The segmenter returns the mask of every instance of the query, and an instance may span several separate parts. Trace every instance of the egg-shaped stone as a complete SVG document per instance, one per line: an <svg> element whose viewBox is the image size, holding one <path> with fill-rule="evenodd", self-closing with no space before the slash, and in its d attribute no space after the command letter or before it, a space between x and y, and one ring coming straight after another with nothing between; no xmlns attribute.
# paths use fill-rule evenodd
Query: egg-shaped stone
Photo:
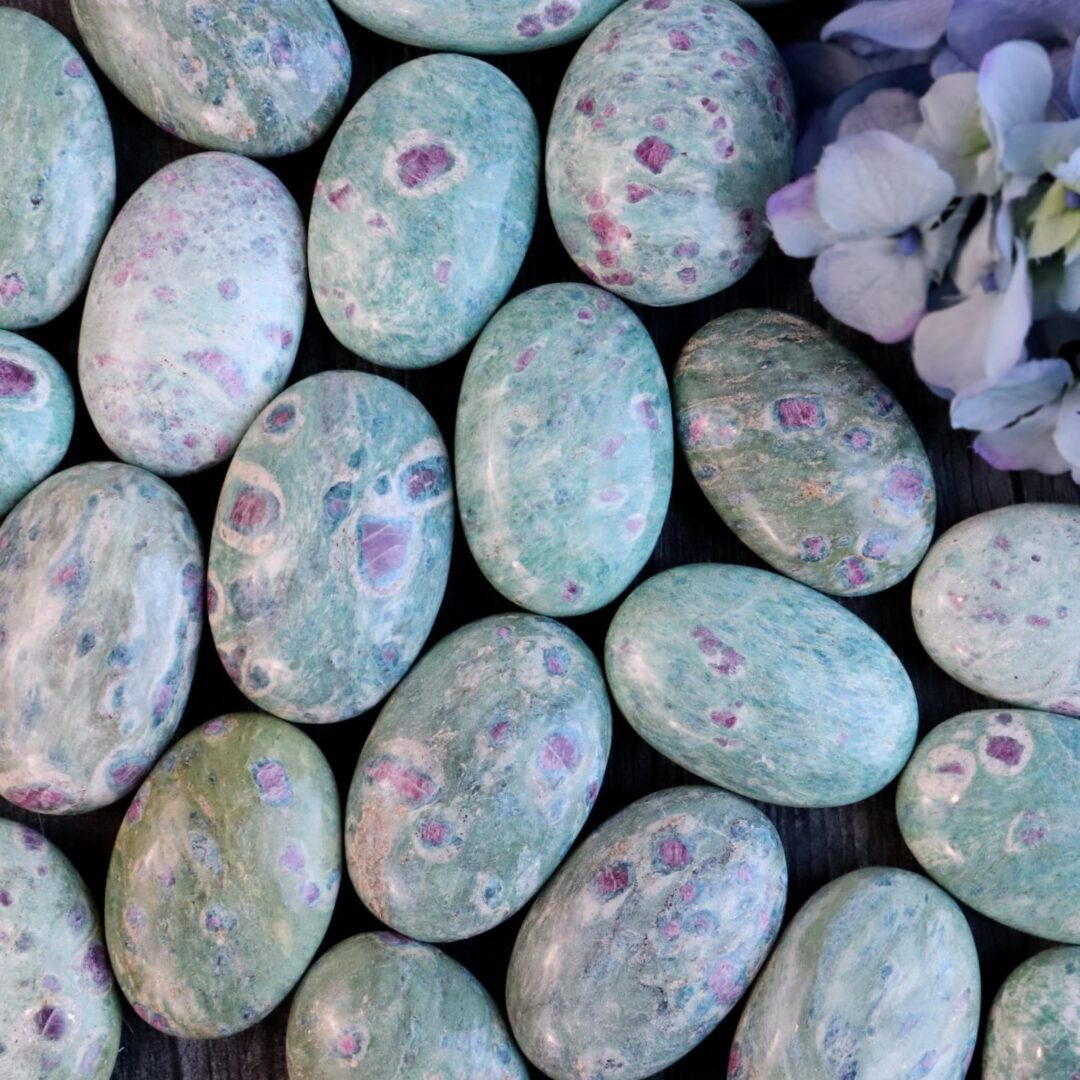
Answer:
<svg viewBox="0 0 1080 1080"><path fill-rule="evenodd" d="M628 0L603 20L580 47L561 84L548 131L546 154L547 196L556 229L570 257L590 279L633 301L657 306L681 304L712 295L743 277L766 246L765 201L791 178L794 148L794 100L788 76L773 43L753 18L728 0Z"/></svg>
<svg viewBox="0 0 1080 1080"><path fill-rule="evenodd" d="M914 580L911 605L916 633L931 658L951 677L985 696L1033 708L1080 716L1080 563L1080 506L1024 503L983 513L958 523L935 542Z"/></svg>
<svg viewBox="0 0 1080 1080"><path fill-rule="evenodd" d="M830 594L852 596L874 593L896 584L914 569L930 545L935 519L935 487L929 462L918 433L893 395L859 359L810 323L795 316L767 310L742 310L714 319L688 341L675 368L674 393L679 439L695 479L722 519L746 545L778 571Z"/></svg>
<svg viewBox="0 0 1080 1080"><path fill-rule="evenodd" d="M1001 987L990 1010L982 1059L983 1080L1070 1080L1080 1074L1080 947L1048 949L1027 960L1012 972Z"/></svg>
<svg viewBox="0 0 1080 1080"><path fill-rule="evenodd" d="M597 795L612 739L610 709L600 667L581 639L557 622L524 613L489 617L457 630L429 651L387 701L361 752L347 802L345 840L349 874L363 902L379 919L408 936L429 942L473 937L504 921L522 907L556 868L583 825Z"/></svg>
<svg viewBox="0 0 1080 1080"><path fill-rule="evenodd" d="M95 907L88 890L67 858L37 831L0 818L0 971L0 1075L15 1080L54 1076L84 1080L109 1080L117 1057L121 1033L121 1012Z"/></svg>
<svg viewBox="0 0 1080 1080"><path fill-rule="evenodd" d="M387 379L359 372L333 371L303 379L273 400L247 431L227 472L218 505L210 546L207 601L210 625L221 661L238 687L261 708L285 718L310 723L332 722L356 715L378 703L403 676L420 651L438 612L447 580L453 532L453 492L447 450L435 422L411 393Z"/></svg>
<svg viewBox="0 0 1080 1080"><path fill-rule="evenodd" d="M172 0L71 0L72 15L89 52L110 80L143 113L166 131L198 146L262 157L285 155L307 147L326 131L344 102L351 74L351 57L340 26L327 0L208 0L198 3L178 3Z"/></svg>
<svg viewBox="0 0 1080 1080"><path fill-rule="evenodd" d="M79 338L79 379L88 410L103 440L119 458L167 477L202 470L228 457L259 410L285 385L297 351L306 302L302 217L289 191L269 170L241 156L208 152L181 158L157 172L133 194L110 229L92 275Z"/></svg>
<svg viewBox="0 0 1080 1080"><path fill-rule="evenodd" d="M700 777L751 798L792 806L837 806L862 800L879 791L900 772L911 753L917 733L918 707L912 684L895 653L868 625L834 601L776 574L742 566L701 563L667 570L639 585L619 608L610 625L605 646L605 668L616 703L633 728L655 749Z"/></svg>
<svg viewBox="0 0 1080 1080"><path fill-rule="evenodd" d="M53 471L67 452L73 430L75 406L71 384L64 370L49 353L34 343L16 334L0 330L0 487L0 517L33 487Z"/></svg>
<svg viewBox="0 0 1080 1080"><path fill-rule="evenodd" d="M448 359L476 335L506 295L522 264L535 224L539 182L539 134L531 107L511 80L486 62L459 55L428 55L394 68L371 86L352 109L334 137L319 174L312 205L308 251L313 295L328 328L343 345L372 362L396 368L426 367Z"/></svg>
<svg viewBox="0 0 1080 1080"><path fill-rule="evenodd" d="M330 921L340 881L340 816L337 789L329 764L314 742L293 725L259 714L228 714L191 731L164 755L131 802L116 838L107 876L104 917L107 943L117 981L137 1014L159 1031L185 1038L215 1038L233 1034L257 1023L285 998L310 964Z"/></svg>
<svg viewBox="0 0 1080 1080"><path fill-rule="evenodd" d="M607 604L626 588L652 553L667 511L672 481L673 445L670 399L662 366L649 334L628 306L604 291L580 284L553 284L534 289L512 300L486 325L467 366L459 400L455 444L456 482L466 540L485 577L510 601L542 614L563 616L589 612Z"/></svg>
<svg viewBox="0 0 1080 1080"><path fill-rule="evenodd" d="M1033 935L1080 945L1080 723L1075 719L1037 711L987 709L964 713L936 727L920 742L901 778L896 801L900 829L909 849L926 871L958 899L993 919Z"/></svg>
<svg viewBox="0 0 1080 1080"><path fill-rule="evenodd" d="M312 967L297 990L290 1012L286 1038L286 1059L290 1080L346 1080L358 1076L390 1080L413 1080L418 1077L458 1077L473 1080L527 1080L528 1073L493 999L468 970L434 946L418 943L389 932L359 934L335 946Z"/></svg>
<svg viewBox="0 0 1080 1080"><path fill-rule="evenodd" d="M0 7L0 38L4 43L4 58L0 68L0 101L5 102L0 134L0 328L19 329L43 324L63 312L83 289L112 214L116 172L111 126L99 89L78 52L64 36L47 23L25 11Z"/></svg>
<svg viewBox="0 0 1080 1080"><path fill-rule="evenodd" d="M794 916L766 964L743 1010L731 1050L727 1073L728 1080L851 1080L863 1077L884 1080L955 1080L964 1076L972 1057L979 1023L980 975L974 941L962 911L944 892L921 875L898 869L867 868L848 873L818 890Z"/></svg>
<svg viewBox="0 0 1080 1080"><path fill-rule="evenodd" d="M0 795L25 809L45 813L82 813L110 804L132 790L168 743L184 710L193 676L201 629L204 573L201 546L192 520L180 497L165 483L143 470L114 462L81 464L48 478L19 503L0 527Z"/></svg>
<svg viewBox="0 0 1080 1080"><path fill-rule="evenodd" d="M526 1056L552 1080L588 1080L607 1075L633 1080L651 1076L686 1054L718 1024L744 993L777 936L786 898L787 872L783 849L771 822L752 805L728 793L702 786L667 789L634 802L591 834L552 879L527 914L512 952L507 981L507 1004L513 1033Z"/></svg>

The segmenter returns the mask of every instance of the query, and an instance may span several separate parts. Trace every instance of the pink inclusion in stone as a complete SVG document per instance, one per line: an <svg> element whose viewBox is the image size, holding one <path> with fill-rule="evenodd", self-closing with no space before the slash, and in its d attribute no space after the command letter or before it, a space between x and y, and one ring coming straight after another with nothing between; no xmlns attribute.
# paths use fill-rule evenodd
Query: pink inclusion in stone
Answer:
<svg viewBox="0 0 1080 1080"><path fill-rule="evenodd" d="M0 357L0 398L15 398L27 396L34 388L36 380L34 373L21 365Z"/></svg>
<svg viewBox="0 0 1080 1080"><path fill-rule="evenodd" d="M651 134L641 141L635 149L634 154L638 162L655 174L660 174L672 158L674 151L672 146L657 136Z"/></svg>
<svg viewBox="0 0 1080 1080"><path fill-rule="evenodd" d="M1023 755L1024 749L1021 743L1010 736L1004 735L994 735L987 740L986 751L988 756L997 760L1010 767L1014 767L1020 763Z"/></svg>
<svg viewBox="0 0 1080 1080"><path fill-rule="evenodd" d="M408 188L412 189L423 185L443 175L453 168L454 162L453 156L441 143L412 147L397 158L398 176L402 183Z"/></svg>

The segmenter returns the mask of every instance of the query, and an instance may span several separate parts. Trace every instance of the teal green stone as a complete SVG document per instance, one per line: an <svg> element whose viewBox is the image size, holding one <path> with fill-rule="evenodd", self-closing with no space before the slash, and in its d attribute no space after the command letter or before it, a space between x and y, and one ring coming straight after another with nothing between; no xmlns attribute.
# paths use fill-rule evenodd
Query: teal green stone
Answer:
<svg viewBox="0 0 1080 1080"><path fill-rule="evenodd" d="M582 640L557 622L531 615L509 614L484 619L457 630L427 653L387 701L362 750L348 797L345 832L347 864L354 886L367 907L383 922L411 937L429 941L459 940L487 931L516 913L552 874L582 827L597 797L611 741L610 709L600 668Z"/></svg>
<svg viewBox="0 0 1080 1080"><path fill-rule="evenodd" d="M917 566L931 542L936 510L935 489L929 461L917 432L893 395L858 358L827 336L821 329L797 317L768 310L741 310L713 320L688 341L675 368L674 392L679 438L694 477L716 511L741 540L774 569L829 594L855 596L878 592L898 583Z"/></svg>
<svg viewBox="0 0 1080 1080"><path fill-rule="evenodd" d="M71 385L64 370L48 352L21 336L0 329L0 460L3 464L0 474L0 518L23 496L55 469L67 451L73 430L75 406Z"/></svg>
<svg viewBox="0 0 1080 1080"><path fill-rule="evenodd" d="M5 105L0 127L0 329L22 329L48 322L69 307L85 284L111 216L115 193L115 162L111 126L100 92L84 62L70 42L49 24L28 13L4 6L0 11L0 38L5 44L0 72L0 99Z"/></svg>
<svg viewBox="0 0 1080 1080"><path fill-rule="evenodd" d="M0 969L4 973L0 993L0 1074L9 1080L35 1080L46 1077L109 1080L117 1057L121 1033L121 1012L95 907L88 890L67 858L37 831L0 818Z"/></svg>
<svg viewBox="0 0 1080 1080"><path fill-rule="evenodd" d="M897 794L897 813L903 838L914 856L932 877L959 899L986 916L1030 934L1071 944L1080 944L1080 723L1075 719L1036 711L987 709L964 713L938 726L919 744L901 779Z"/></svg>
<svg viewBox="0 0 1080 1080"><path fill-rule="evenodd" d="M1076 1080L1080 1075L1080 947L1048 949L1029 959L1012 972L1000 989L990 1011L983 1054L983 1080Z"/></svg>
<svg viewBox="0 0 1080 1080"><path fill-rule="evenodd" d="M328 0L261 0L241 3L219 0L185 3L174 0L71 0L72 15L89 51L109 79L144 114L173 135L202 147L265 157L286 155L307 147L326 131L342 106L350 81L352 56Z"/></svg>
<svg viewBox="0 0 1080 1080"><path fill-rule="evenodd" d="M0 526L0 795L27 810L41 813L80 814L108 805L132 791L168 743L184 710L192 681L201 632L204 582L202 550L194 524L180 497L167 484L143 470L112 462L81 464L50 477L24 498Z"/></svg>
<svg viewBox="0 0 1080 1080"><path fill-rule="evenodd" d="M308 246L312 292L328 328L343 345L371 362L397 368L426 367L448 359L473 339L507 294L523 261L535 223L539 182L539 134L531 106L510 79L484 61L458 55L428 55L392 69L365 92L339 128L320 170L310 217Z"/></svg>
<svg viewBox="0 0 1080 1080"><path fill-rule="evenodd" d="M314 965L299 986L290 1012L286 1040L286 1057L290 1080L345 1080L358 1076L389 1080L441 1077L475 1080L527 1080L528 1073L494 1001L469 971L434 946L413 942L389 932L359 934L335 946Z"/></svg>
<svg viewBox="0 0 1080 1080"><path fill-rule="evenodd" d="M207 598L210 627L223 664L236 685L259 707L287 719L311 723L333 722L354 716L377 704L403 676L420 651L438 612L447 580L453 532L453 493L447 449L431 416L407 390L379 376L335 370L312 376L290 387L263 410L243 438L224 479L210 545Z"/></svg>
<svg viewBox="0 0 1080 1080"><path fill-rule="evenodd" d="M929 656L951 677L989 698L1080 717L1080 576L1076 573L1080 547L1080 506L1026 503L982 513L957 524L935 542L914 580L911 605L916 633Z"/></svg>
<svg viewBox="0 0 1080 1080"><path fill-rule="evenodd" d="M919 714L913 687L899 659L871 628L840 605L802 585L764 571L734 565L700 564L664 571L638 586L620 606L608 630L604 664L615 701L633 728L656 750L700 777L751 798L792 806L838 806L867 798L888 784L904 766L915 742Z"/></svg>
<svg viewBox="0 0 1080 1080"><path fill-rule="evenodd" d="M159 762L131 802L117 835L107 876L104 919L109 954L118 983L139 1017L160 1031L183 1038L213 1038L231 1035L258 1023L286 997L311 963L330 921L340 881L340 813L334 776L319 748L295 726L258 714L230 714L210 721L183 737Z"/></svg>
<svg viewBox="0 0 1080 1080"><path fill-rule="evenodd" d="M507 980L507 1005L513 1033L526 1056L551 1080L590 1080L611 1075L623 1080L644 1080L675 1062L707 1036L746 991L777 935L786 898L787 873L783 847L770 821L752 805L730 794L705 786L672 788L640 799L603 824L582 843L533 904L523 924L512 953Z"/></svg>
<svg viewBox="0 0 1080 1080"><path fill-rule="evenodd" d="M615 297L591 286L553 283L512 299L486 326L471 355L459 398L455 448L456 482L466 540L484 575L509 601L543 614L564 616L590 612L610 602L627 587L651 555L668 509L674 461L671 410L666 380L653 341L632 311Z"/></svg>
<svg viewBox="0 0 1080 1080"><path fill-rule="evenodd" d="M962 911L946 894L921 875L889 868L865 868L843 875L815 893L791 920L751 992L737 1028L728 1063L727 1080L855 1080L957 1080L965 1075L973 1054L979 1021L980 977L975 944Z"/></svg>

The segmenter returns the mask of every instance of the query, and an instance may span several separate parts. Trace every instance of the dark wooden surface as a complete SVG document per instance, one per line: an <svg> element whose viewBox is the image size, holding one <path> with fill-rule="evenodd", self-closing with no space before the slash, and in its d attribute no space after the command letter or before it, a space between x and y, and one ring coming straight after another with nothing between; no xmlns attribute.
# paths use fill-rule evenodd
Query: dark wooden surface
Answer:
<svg viewBox="0 0 1080 1080"><path fill-rule="evenodd" d="M946 407L918 383L905 347L886 348L828 321L808 286L809 264L788 260L773 247L743 282L714 298L674 309L637 309L656 342L669 376L684 340L719 313L747 306L769 306L794 313L823 324L875 368L913 417L930 454L939 495L938 531L983 510L1021 501L1078 501L1077 489L1068 479L995 472L972 455L969 435L949 430ZM839 874L870 864L917 868L898 832L894 810L895 784L870 800L840 809L800 810L762 806L781 834L790 868L789 916L817 889ZM176 1040L152 1030L127 1009L115 1080L276 1080L283 1077L287 1001L259 1026L229 1039L212 1042ZM918 644L909 614L909 582L881 594L847 603L888 641L907 667L919 696L922 734L959 711L985 704L978 696L953 682L933 665ZM696 560L761 565L719 521L679 456L670 511L659 544L642 576ZM332 339L311 299L293 380L335 367L377 370L409 387L430 411L451 444L457 395L468 351L435 368L409 373L371 368ZM132 107L94 67L112 119L118 162L118 207L158 168L197 149L162 132ZM613 746L606 777L586 832L639 796L693 778L648 748L616 712ZM101 904L109 855L125 804L77 817L35 816L0 802L0 814L33 824L67 853ZM467 622L509 607L481 576L458 529L446 597L429 643ZM982 964L984 1013L1005 975L1043 944L968 911ZM576 49L574 45L523 57L494 59L530 99L544 132L562 74ZM220 713L248 706L222 669L205 626L195 682L180 734ZM521 916L484 935L446 948L480 978L501 1006L506 965ZM348 108L379 75L420 52L377 37L341 18L354 56ZM559 243L543 202L534 240L513 291L580 277ZM344 796L373 713L337 725L305 728L328 756ZM778 43L810 37L841 2L798 1L756 13ZM690 1055L661 1075L671 1080L722 1077L739 1008ZM306 152L266 164L289 186L306 217L328 137ZM82 299L66 315L27 335L52 352L76 382L76 352ZM207 542L225 466L175 482ZM360 903L346 877L324 948L378 924ZM98 437L80 398L74 439L63 466L111 457ZM75 42L88 60L64 0L6 0L45 18ZM599 656L614 606L568 622Z"/></svg>

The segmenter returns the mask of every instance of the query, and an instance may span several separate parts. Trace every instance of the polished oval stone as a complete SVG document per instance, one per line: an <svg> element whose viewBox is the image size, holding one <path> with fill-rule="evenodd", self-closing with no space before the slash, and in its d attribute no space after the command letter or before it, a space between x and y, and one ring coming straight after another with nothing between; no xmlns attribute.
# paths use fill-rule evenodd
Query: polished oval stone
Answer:
<svg viewBox="0 0 1080 1080"><path fill-rule="evenodd" d="M207 153L179 159L153 175L128 201L110 230L94 269L84 310L79 343L79 379L88 410L103 440L118 457L166 477L199 471L228 457L259 410L284 386L297 351L306 302L302 217L290 193L269 170L235 154Z"/></svg>
<svg viewBox="0 0 1080 1080"><path fill-rule="evenodd" d="M308 967L330 922L340 879L340 816L335 779L320 749L298 729L275 718L254 714L230 714L210 721L185 736L162 758L132 800L117 835L106 882L105 921L107 944L118 983L139 1017L161 1031L188 1039L228 1036L256 1024L284 999Z"/></svg>
<svg viewBox="0 0 1080 1080"><path fill-rule="evenodd" d="M777 575L743 566L703 564L667 570L639 585L621 605L610 625L605 648L605 668L616 703L633 728L655 749L700 777L751 798L792 806L837 806L868 798L892 780L906 763L916 739L918 709L913 687L898 657L867 624L832 600Z"/></svg>
<svg viewBox="0 0 1080 1080"><path fill-rule="evenodd" d="M547 193L554 224L571 258L590 279L629 299L649 305L679 305L714 294L739 280L760 257L768 238L764 213L766 198L790 179L794 148L794 101L787 74L772 42L752 17L727 0L629 0L607 17L582 45L564 77L552 114L546 150Z"/></svg>
<svg viewBox="0 0 1080 1080"><path fill-rule="evenodd" d="M203 557L195 526L183 502L168 485L142 470L117 463L80 464L42 482L11 512L0 529L0 795L25 809L46 813L82 813L110 804L133 789L171 738L185 707L194 672L202 621Z"/></svg>
<svg viewBox="0 0 1080 1080"><path fill-rule="evenodd" d="M67 858L38 832L0 818L0 970L4 971L0 994L0 1075L13 1080L49 1077L109 1080L117 1057L121 1032L121 1012L95 908L88 890Z"/></svg>
<svg viewBox="0 0 1080 1080"><path fill-rule="evenodd" d="M459 940L485 932L518 911L554 871L587 819L603 777L611 739L610 709L600 668L584 643L560 623L530 615L509 614L486 618L457 630L429 651L386 703L362 750L348 797L345 833L347 863L354 886L367 907L385 923L411 937L429 941Z"/></svg>
<svg viewBox="0 0 1080 1080"><path fill-rule="evenodd" d="M618 299L589 285L556 284L539 287L514 299L493 317L475 346L465 374L458 406L455 453L456 482L466 540L485 577L511 602L540 613L559 616L590 612L610 602L629 585L653 551L667 511L674 465L671 409L666 380L652 340L633 312Z"/></svg>
<svg viewBox="0 0 1080 1080"><path fill-rule="evenodd" d="M1080 945L1080 722L1072 718L1024 710L1005 711L989 709L964 713L940 725L921 741L901 778L897 796L897 812L902 836L918 862L953 895L978 911L1009 926L1037 936Z"/></svg>
<svg viewBox="0 0 1080 1080"><path fill-rule="evenodd" d="M6 514L17 501L56 468L67 451L73 431L75 406L71 385L64 370L48 352L21 336L0 329L0 463L0 516Z"/></svg>
<svg viewBox="0 0 1080 1080"><path fill-rule="evenodd" d="M750 994L736 1030L727 1072L728 1080L834 1080L919 1080L953 1080L964 1077L972 1056L979 1023L980 975L974 941L961 910L947 895L921 875L895 869L865 868L843 875L816 892L791 920Z"/></svg>
<svg viewBox="0 0 1080 1080"><path fill-rule="evenodd" d="M110 80L144 114L173 135L203 147L264 157L288 154L305 148L326 131L344 102L351 74L351 56L335 15L326 0L203 0L199 3L178 3L174 0L70 0L75 23L92 56Z"/></svg>
<svg viewBox="0 0 1080 1080"><path fill-rule="evenodd" d="M1026 503L982 513L957 524L936 541L916 576L912 592L912 613L918 638L933 660L951 677L989 698L1080 717L1080 575L1076 572L1080 553L1080 506Z"/></svg>
<svg viewBox="0 0 1080 1080"><path fill-rule="evenodd" d="M1080 1075L1080 947L1048 949L1027 960L1012 972L1000 989L990 1011L983 1054L983 1080L1073 1080Z"/></svg>
<svg viewBox="0 0 1080 1080"><path fill-rule="evenodd" d="M352 109L335 136L319 173L310 219L309 256L313 295L328 328L343 345L372 362L396 368L426 367L450 358L475 336L504 298L522 264L535 224L539 182L539 137L535 118L525 97L507 77L484 61L458 55L428 55L394 68L371 86Z"/></svg>
<svg viewBox="0 0 1080 1080"><path fill-rule="evenodd" d="M335 946L314 965L298 988L290 1012L286 1040L286 1057L290 1080L344 1080L358 1076L390 1080L414 1080L419 1077L468 1078L472 1080L527 1080L528 1074L493 1000L469 971L435 947L410 941L391 932L359 934Z"/></svg>
<svg viewBox="0 0 1080 1080"><path fill-rule="evenodd" d="M115 162L111 126L98 87L80 55L64 36L47 23L24 11L0 7L0 38L5 44L0 73L0 99L5 105L0 131L0 328L19 329L43 324L63 312L83 289L112 214L115 194Z"/></svg>
<svg viewBox="0 0 1080 1080"><path fill-rule="evenodd" d="M654 793L630 805L591 834L557 873L529 911L514 946L507 981L507 1004L513 1032L526 1056L553 1080L590 1080L601 1075L636 1080L651 1076L683 1056L711 1031L743 995L776 937L786 900L787 870L781 842L769 820L746 801L710 787L680 787Z"/></svg>
<svg viewBox="0 0 1080 1080"><path fill-rule="evenodd" d="M407 390L381 377L357 372L337 371L311 376L289 388L266 407L246 434L224 479L210 546L207 600L210 625L221 661L238 687L261 708L291 720L322 724L351 717L377 704L403 676L423 646L440 606L448 574L453 530L453 495L447 449L431 416Z"/></svg>
<svg viewBox="0 0 1080 1080"><path fill-rule="evenodd" d="M930 543L935 519L935 489L929 461L916 430L892 394L860 360L812 324L794 316L766 310L742 310L714 319L688 341L675 368L674 392L679 438L693 475L718 514L743 542L778 571L830 594L852 596L878 592L899 582L916 567Z"/></svg>

